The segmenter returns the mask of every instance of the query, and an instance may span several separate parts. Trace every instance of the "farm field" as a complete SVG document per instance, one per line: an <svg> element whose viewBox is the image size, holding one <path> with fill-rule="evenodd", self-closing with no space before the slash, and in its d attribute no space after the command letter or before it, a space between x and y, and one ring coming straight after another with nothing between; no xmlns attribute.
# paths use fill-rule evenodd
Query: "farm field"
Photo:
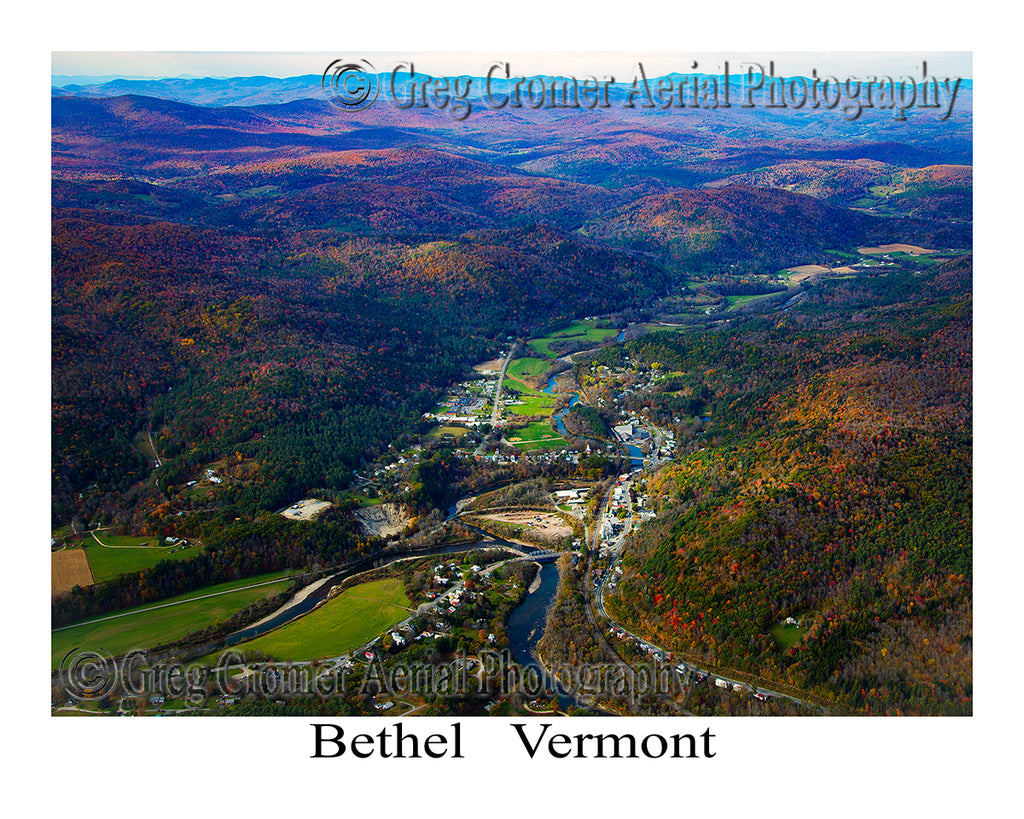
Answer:
<svg viewBox="0 0 1024 819"><path fill-rule="evenodd" d="M77 648L84 650L102 650L116 655L137 648L149 648L178 639L195 630L216 624L255 601L284 590L290 580L285 572L274 572L207 587L162 601L158 604L113 612L118 618L71 626L51 633L51 664L55 669L68 651ZM279 582L250 589L240 588L270 580ZM214 597L205 597L220 592L230 592ZM156 608L167 603L181 604Z"/></svg>
<svg viewBox="0 0 1024 819"><path fill-rule="evenodd" d="M586 340L590 342L597 343L617 336L618 332L615 328L598 328L594 326L594 322L582 321L577 321L564 328L541 338L534 339L529 342L530 347L540 354L550 358L556 358L557 354L550 349L550 345L554 340L569 338Z"/></svg>
<svg viewBox="0 0 1024 819"><path fill-rule="evenodd" d="M729 307L745 304L753 301L762 299L775 294L756 294L752 295L726 296Z"/></svg>
<svg viewBox="0 0 1024 819"><path fill-rule="evenodd" d="M648 332L679 332L688 329L690 325L683 325L661 324L653 322L647 322L642 325Z"/></svg>
<svg viewBox="0 0 1024 819"><path fill-rule="evenodd" d="M51 594L55 595L67 592L77 585L83 588L93 584L93 578L85 552L81 549L68 549L51 553Z"/></svg>
<svg viewBox="0 0 1024 819"><path fill-rule="evenodd" d="M200 554L200 549L194 545L183 549L179 546L160 547L155 545L158 541L156 537L111 536L104 533L96 533L82 543L95 583L103 582L124 573L139 571L152 567L163 560L185 560Z"/></svg>
<svg viewBox="0 0 1024 819"><path fill-rule="evenodd" d="M872 247L859 247L858 252L865 255L873 255L890 254L900 252L911 254L929 254L937 252L936 250L923 248L918 246L900 243L895 243Z"/></svg>
<svg viewBox="0 0 1024 819"><path fill-rule="evenodd" d="M239 645L239 650L256 649L280 660L305 660L346 653L368 642L389 626L407 617L409 602L398 579L386 578L349 588L327 603L303 617L256 639Z"/></svg>

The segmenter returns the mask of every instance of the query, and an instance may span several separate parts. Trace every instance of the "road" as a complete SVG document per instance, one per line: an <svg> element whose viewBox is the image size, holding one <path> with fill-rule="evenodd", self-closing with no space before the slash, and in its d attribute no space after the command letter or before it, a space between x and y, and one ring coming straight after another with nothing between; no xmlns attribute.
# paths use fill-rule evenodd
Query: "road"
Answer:
<svg viewBox="0 0 1024 819"><path fill-rule="evenodd" d="M512 346L509 352L505 358L500 369L494 392L494 400L491 417L491 423L492 429L497 429L501 424L501 390L503 381L510 362L519 346L518 340ZM488 434L480 443L474 452L474 457L481 455L485 444L490 436Z"/></svg>
<svg viewBox="0 0 1024 819"><path fill-rule="evenodd" d="M600 526L604 511L611 501L616 482L612 483L596 509L593 526L587 528L587 542L589 549L588 563L583 583L583 592L586 615L596 640L619 666L626 668L631 668L619 655L598 623L597 616L602 617L638 644L644 644L659 652L662 657L674 657L674 653L627 630L610 618L604 606L604 593L613 568L624 550L627 537L634 523L635 515L629 490L630 482L624 484L627 503L627 515L623 531L610 542L611 551L606 570L599 583L595 586L593 580L595 554L599 555L601 541ZM723 680L731 687L737 684L748 686L752 693L760 693L775 698L786 699L812 710L823 710L824 706L781 691L771 689L748 679L741 680L685 662L674 663L674 658L673 663L684 670L691 681L698 675ZM688 711L674 703L669 703L675 710L690 715ZM657 444L661 444L660 429ZM655 457L654 466L659 461Z"/></svg>
<svg viewBox="0 0 1024 819"><path fill-rule="evenodd" d="M501 367L495 389L491 421L492 427L498 427L501 422L501 394L502 384L508 367L518 347L518 341L512 346Z"/></svg>

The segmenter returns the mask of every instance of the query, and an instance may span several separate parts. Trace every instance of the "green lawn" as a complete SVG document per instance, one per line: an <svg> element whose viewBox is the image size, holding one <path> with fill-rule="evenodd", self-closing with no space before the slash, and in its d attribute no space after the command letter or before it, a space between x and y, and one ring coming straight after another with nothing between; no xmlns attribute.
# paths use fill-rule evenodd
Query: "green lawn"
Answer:
<svg viewBox="0 0 1024 819"><path fill-rule="evenodd" d="M560 449L566 447L566 440L559 436L551 439L520 443L515 443L514 446L519 450L525 452L538 449Z"/></svg>
<svg viewBox="0 0 1024 819"><path fill-rule="evenodd" d="M780 649L785 651L797 644L803 636L803 631L794 625L788 625L783 622L780 622L771 627L769 632Z"/></svg>
<svg viewBox="0 0 1024 819"><path fill-rule="evenodd" d="M107 548L101 545L91 535L82 541L95 582L103 582L123 573L139 571L153 567L162 560L184 560L194 557L201 552L197 546L182 549L178 546L158 547L159 539L155 536L145 537L113 536L97 532L101 542L115 548ZM149 546L141 546L144 542Z"/></svg>
<svg viewBox="0 0 1024 819"><path fill-rule="evenodd" d="M274 631L238 646L238 650L257 649L279 660L305 660L346 653L366 643L391 625L406 618L409 602L398 579L387 578L347 589L331 601L305 616Z"/></svg>
<svg viewBox="0 0 1024 819"><path fill-rule="evenodd" d="M253 602L284 590L288 582L285 572L274 572L207 587L146 606L114 612L111 614L132 614L101 622L74 626L51 633L51 661L54 669L69 650L76 648L84 650L103 650L115 655L137 648L149 648L178 639L197 629L216 624ZM203 599L193 599L274 579L280 579L275 584L246 589ZM151 606L189 600L194 601L156 609Z"/></svg>

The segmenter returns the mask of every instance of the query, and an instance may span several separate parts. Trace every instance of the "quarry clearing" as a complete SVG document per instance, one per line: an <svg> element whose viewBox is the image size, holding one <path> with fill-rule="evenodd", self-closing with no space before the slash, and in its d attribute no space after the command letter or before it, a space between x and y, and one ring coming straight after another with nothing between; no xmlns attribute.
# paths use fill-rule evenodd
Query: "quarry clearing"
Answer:
<svg viewBox="0 0 1024 819"><path fill-rule="evenodd" d="M396 503L383 503L382 504L361 508L353 513L356 519L366 534L384 538L399 534L407 527L411 519Z"/></svg>
<svg viewBox="0 0 1024 819"><path fill-rule="evenodd" d="M801 282L813 276L830 272L830 268L820 265L809 264L788 268L790 275L790 280L794 282Z"/></svg>
<svg viewBox="0 0 1024 819"><path fill-rule="evenodd" d="M849 266L844 266L832 268L814 264L810 264L787 268L787 272L790 273L789 280L795 283L799 283L817 276L843 274L856 274L857 270Z"/></svg>

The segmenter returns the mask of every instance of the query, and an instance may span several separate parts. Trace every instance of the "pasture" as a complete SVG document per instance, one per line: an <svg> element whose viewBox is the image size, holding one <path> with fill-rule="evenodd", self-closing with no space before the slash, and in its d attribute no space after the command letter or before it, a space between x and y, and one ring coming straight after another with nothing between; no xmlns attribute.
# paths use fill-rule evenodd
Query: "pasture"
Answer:
<svg viewBox="0 0 1024 819"><path fill-rule="evenodd" d="M386 578L346 589L336 597L308 614L269 633L239 646L239 650L256 649L280 660L304 660L344 654L367 643L391 625L405 619L409 614L409 602L399 580L395 578Z"/></svg>
<svg viewBox="0 0 1024 819"><path fill-rule="evenodd" d="M55 669L67 652L76 648L83 650L102 650L115 655L139 648L150 648L176 640L195 630L216 624L256 601L285 590L289 582L286 572L274 572L202 588L145 606L116 611L102 617L118 616L107 619L100 618L51 632L51 664ZM265 581L278 581L268 585L244 588Z"/></svg>
<svg viewBox="0 0 1024 819"><path fill-rule="evenodd" d="M539 338L534 339L529 342L530 347L547 358L556 358L557 354L550 349L551 343L559 339L571 339L589 342L595 345L607 340L616 338L618 331L613 328L597 328L594 321L575 321L566 327Z"/></svg>
<svg viewBox="0 0 1024 819"><path fill-rule="evenodd" d="M549 361L536 358L519 358L511 361L506 371L506 375L520 381L527 377L538 377L544 373L550 365Z"/></svg>
<svg viewBox="0 0 1024 819"><path fill-rule="evenodd" d="M153 567L163 560L183 560L196 556L201 551L195 545L184 547L180 544L169 546L160 546L157 536L144 537L116 536L94 531L87 539L83 540L83 545L93 577L93 582L100 583L127 572L134 572Z"/></svg>

